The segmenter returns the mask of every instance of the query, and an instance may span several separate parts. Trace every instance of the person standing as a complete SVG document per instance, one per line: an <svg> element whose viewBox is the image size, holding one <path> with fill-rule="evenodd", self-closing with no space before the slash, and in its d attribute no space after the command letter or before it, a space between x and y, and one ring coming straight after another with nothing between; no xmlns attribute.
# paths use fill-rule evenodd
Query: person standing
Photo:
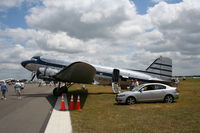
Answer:
<svg viewBox="0 0 200 133"><path fill-rule="evenodd" d="M139 83L136 79L135 82L135 86L139 86Z"/></svg>
<svg viewBox="0 0 200 133"><path fill-rule="evenodd" d="M131 80L128 85L128 90L131 90L135 87L134 80Z"/></svg>
<svg viewBox="0 0 200 133"><path fill-rule="evenodd" d="M21 84L21 90L22 92L25 87L25 85L22 81L20 84Z"/></svg>
<svg viewBox="0 0 200 133"><path fill-rule="evenodd" d="M8 90L7 86L5 81L3 81L3 83L1 85L2 98L0 98L6 100L6 93Z"/></svg>
<svg viewBox="0 0 200 133"><path fill-rule="evenodd" d="M19 81L18 80L15 84L14 88L15 88L16 95L18 96L18 99L21 99L21 85Z"/></svg>

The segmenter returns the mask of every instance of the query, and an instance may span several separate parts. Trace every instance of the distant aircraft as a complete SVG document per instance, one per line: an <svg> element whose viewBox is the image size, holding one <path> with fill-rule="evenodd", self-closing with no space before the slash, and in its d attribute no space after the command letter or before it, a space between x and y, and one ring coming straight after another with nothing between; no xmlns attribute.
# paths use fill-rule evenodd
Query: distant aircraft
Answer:
<svg viewBox="0 0 200 133"><path fill-rule="evenodd" d="M166 57L162 57L162 56L158 58L144 71L139 70L123 69L109 67L97 65L90 64L83 62L80 61L71 63L69 62L61 61L59 60L47 59L41 56L35 56L28 60L21 62L21 65L28 70L32 72L33 75L31 80L35 79L35 75L38 79L42 79L45 81L49 81L69 83L84 83L88 84L92 83L105 84L112 84L113 91L116 93L118 92L118 88L114 87L115 85L119 83L120 85L125 84L130 80L135 80L135 79L141 82L156 82L169 83L171 82L172 72L172 61L171 59ZM60 87L60 83L59 86L54 89L53 92L54 95L57 96L66 91L69 89L65 86Z"/></svg>

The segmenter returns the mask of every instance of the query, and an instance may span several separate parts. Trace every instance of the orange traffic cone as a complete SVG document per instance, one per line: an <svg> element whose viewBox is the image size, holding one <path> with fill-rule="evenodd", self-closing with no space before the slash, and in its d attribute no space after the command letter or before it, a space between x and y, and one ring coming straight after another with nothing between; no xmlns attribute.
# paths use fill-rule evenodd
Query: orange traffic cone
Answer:
<svg viewBox="0 0 200 133"><path fill-rule="evenodd" d="M80 100L80 96L78 95L76 106L76 110L80 110L81 109Z"/></svg>
<svg viewBox="0 0 200 133"><path fill-rule="evenodd" d="M70 107L69 110L74 110L74 102L73 95L71 95L70 103Z"/></svg>
<svg viewBox="0 0 200 133"><path fill-rule="evenodd" d="M64 97L62 93L61 103L60 110L61 111L66 111L64 100Z"/></svg>

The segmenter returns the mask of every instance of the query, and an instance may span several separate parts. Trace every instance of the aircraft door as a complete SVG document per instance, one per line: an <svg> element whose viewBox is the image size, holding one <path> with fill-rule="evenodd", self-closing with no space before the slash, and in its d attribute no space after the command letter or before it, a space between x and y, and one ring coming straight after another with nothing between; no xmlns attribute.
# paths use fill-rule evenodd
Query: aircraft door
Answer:
<svg viewBox="0 0 200 133"><path fill-rule="evenodd" d="M117 82L118 84L119 81L120 73L119 69L113 69L112 80L112 82Z"/></svg>
<svg viewBox="0 0 200 133"><path fill-rule="evenodd" d="M117 69L113 69L112 80L112 89L114 93L119 93L119 83L118 85L120 75L120 71Z"/></svg>

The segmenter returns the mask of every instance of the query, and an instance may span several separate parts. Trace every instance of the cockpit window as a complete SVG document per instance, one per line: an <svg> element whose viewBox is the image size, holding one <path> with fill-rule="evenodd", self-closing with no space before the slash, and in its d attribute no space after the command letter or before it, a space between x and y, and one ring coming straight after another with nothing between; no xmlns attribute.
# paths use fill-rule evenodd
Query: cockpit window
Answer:
<svg viewBox="0 0 200 133"><path fill-rule="evenodd" d="M30 59L33 61L37 61L37 59L33 58Z"/></svg>
<svg viewBox="0 0 200 133"><path fill-rule="evenodd" d="M33 61L37 61L39 58L39 56L35 56L30 59Z"/></svg>

